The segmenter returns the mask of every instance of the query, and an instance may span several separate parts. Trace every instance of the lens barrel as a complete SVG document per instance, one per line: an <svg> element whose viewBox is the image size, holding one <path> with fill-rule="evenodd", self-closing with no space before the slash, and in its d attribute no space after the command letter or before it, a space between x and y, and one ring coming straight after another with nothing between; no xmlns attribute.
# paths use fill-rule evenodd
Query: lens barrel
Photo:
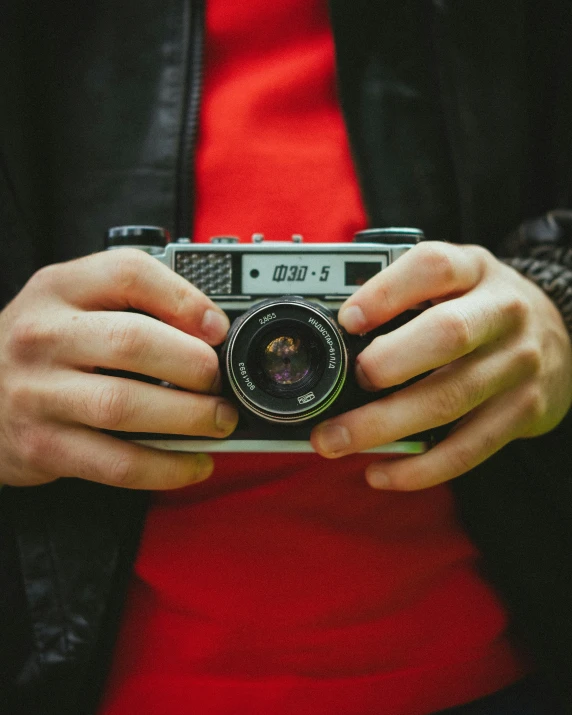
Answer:
<svg viewBox="0 0 572 715"><path fill-rule="evenodd" d="M328 309L297 296L284 296L266 300L253 306L236 320L231 327L221 354L221 362L234 395L247 410L268 421L279 423L298 423L314 418L333 404L345 383L348 367L348 351L342 330Z"/></svg>

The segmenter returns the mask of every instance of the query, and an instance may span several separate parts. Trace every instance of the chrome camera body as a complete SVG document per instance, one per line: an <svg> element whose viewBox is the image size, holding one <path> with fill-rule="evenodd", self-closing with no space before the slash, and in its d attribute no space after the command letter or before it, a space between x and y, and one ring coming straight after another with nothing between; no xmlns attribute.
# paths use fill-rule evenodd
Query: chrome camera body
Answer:
<svg viewBox="0 0 572 715"><path fill-rule="evenodd" d="M397 388L374 393L362 390L355 380L353 367L355 358L377 335L388 332L412 318L416 311L408 311L375 331L359 336L348 335L337 322L337 311L345 300L370 278L387 267L424 237L419 229L396 227L361 231L348 243L304 243L302 236L293 234L291 241L266 241L261 234L254 234L247 244L232 236L216 236L207 243L193 243L185 237L171 242L166 230L153 226L119 226L108 230L107 249L129 246L145 251L186 279L207 295L228 314L231 324L226 342L218 349L225 395L237 404L240 414L238 428L226 439L208 439L189 436L140 433L122 435L153 447L181 451L236 452L312 452L309 439L312 427L325 419L380 398ZM432 434L423 433L370 450L390 455L422 453L431 445Z"/></svg>

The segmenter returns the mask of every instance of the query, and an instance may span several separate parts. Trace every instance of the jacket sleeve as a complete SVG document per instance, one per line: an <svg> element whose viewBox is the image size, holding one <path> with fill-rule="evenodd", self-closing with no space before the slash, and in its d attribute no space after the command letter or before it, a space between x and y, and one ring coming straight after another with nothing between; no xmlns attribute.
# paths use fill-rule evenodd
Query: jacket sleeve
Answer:
<svg viewBox="0 0 572 715"><path fill-rule="evenodd" d="M572 210L554 210L541 217L523 222L517 230L510 234L501 245L499 254L505 262L537 284L553 301L560 311L569 333L572 338Z"/></svg>
<svg viewBox="0 0 572 715"><path fill-rule="evenodd" d="M525 180L529 183L528 198L532 205L531 216L554 207L560 208L524 222L500 244L496 254L543 289L559 308L569 333L572 337L572 91L572 44L569 39L572 26L572 4L567 0L550 0L545 3L528 2L529 13L528 73L526 83L530 98L529 120L530 124L529 174Z"/></svg>

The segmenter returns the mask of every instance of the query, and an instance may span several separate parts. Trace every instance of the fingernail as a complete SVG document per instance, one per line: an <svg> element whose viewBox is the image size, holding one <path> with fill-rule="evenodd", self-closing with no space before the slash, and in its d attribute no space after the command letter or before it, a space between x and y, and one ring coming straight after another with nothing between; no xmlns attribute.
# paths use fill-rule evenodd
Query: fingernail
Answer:
<svg viewBox="0 0 572 715"><path fill-rule="evenodd" d="M355 367L356 380L361 388L366 390L373 391L376 389L366 376L358 360Z"/></svg>
<svg viewBox="0 0 572 715"><path fill-rule="evenodd" d="M360 307L356 305L352 305L348 307L340 309L338 319L341 325L350 333L359 333L364 331L366 324L366 319Z"/></svg>
<svg viewBox="0 0 572 715"><path fill-rule="evenodd" d="M211 476L214 468L214 462L211 456L199 452L198 454L194 455L194 459L193 482L199 482L204 480Z"/></svg>
<svg viewBox="0 0 572 715"><path fill-rule="evenodd" d="M383 470L379 469L374 465L369 465L366 475L367 482L369 483L371 487L379 489L385 489L390 487L390 483L389 479L387 475Z"/></svg>
<svg viewBox="0 0 572 715"><path fill-rule="evenodd" d="M216 408L215 417L215 423L217 430L223 433L228 434L233 431L238 421L238 414L235 408L225 402L220 402Z"/></svg>
<svg viewBox="0 0 572 715"><path fill-rule="evenodd" d="M225 337L230 325L228 318L225 314L209 308L204 314L201 326L201 331L209 343L217 344L221 342Z"/></svg>
<svg viewBox="0 0 572 715"><path fill-rule="evenodd" d="M339 452L346 451L351 443L351 436L349 430L344 426L333 424L326 424L317 428L316 440L320 452L333 455Z"/></svg>

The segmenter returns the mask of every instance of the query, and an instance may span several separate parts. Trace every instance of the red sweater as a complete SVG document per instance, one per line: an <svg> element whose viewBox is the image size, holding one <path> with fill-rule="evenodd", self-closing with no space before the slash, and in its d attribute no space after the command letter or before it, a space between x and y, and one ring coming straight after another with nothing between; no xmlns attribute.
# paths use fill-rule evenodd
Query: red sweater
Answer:
<svg viewBox="0 0 572 715"><path fill-rule="evenodd" d="M158 495L147 520L102 714L273 713L420 715L474 699L512 683L524 670L505 635L506 615L494 592L479 575L479 555L457 522L452 496L446 486L410 494L375 491L366 485L362 469L375 457L362 455L329 462L314 455L219 455L212 479L190 488ZM256 230L277 241L300 231L308 241L343 241L367 224L335 95L333 47L324 0L238 3L208 0L205 89L197 162L196 241L218 234L237 234L246 240Z"/></svg>

